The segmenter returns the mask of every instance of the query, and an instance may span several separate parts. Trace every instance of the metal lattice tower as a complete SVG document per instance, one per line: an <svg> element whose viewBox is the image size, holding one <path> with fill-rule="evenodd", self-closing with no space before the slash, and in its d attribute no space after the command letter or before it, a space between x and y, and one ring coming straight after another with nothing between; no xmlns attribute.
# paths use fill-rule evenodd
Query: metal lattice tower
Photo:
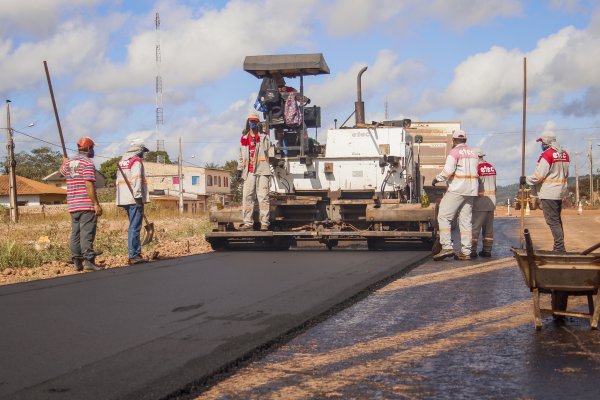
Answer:
<svg viewBox="0 0 600 400"><path fill-rule="evenodd" d="M155 20L156 40L155 50L156 68L155 90L156 112L155 118L156 128L157 151L164 151L164 140L160 140L160 131L163 124L163 109L162 98L163 86L161 72L161 51L160 28L160 17L158 12L156 12ZM165 161L157 159L160 157L156 157L158 162Z"/></svg>

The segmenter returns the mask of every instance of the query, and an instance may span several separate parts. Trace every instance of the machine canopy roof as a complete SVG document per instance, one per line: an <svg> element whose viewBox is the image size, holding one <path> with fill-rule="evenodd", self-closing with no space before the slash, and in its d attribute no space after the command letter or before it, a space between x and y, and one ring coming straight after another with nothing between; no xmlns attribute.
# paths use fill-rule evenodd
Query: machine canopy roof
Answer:
<svg viewBox="0 0 600 400"><path fill-rule="evenodd" d="M246 56L244 63L244 70L258 78L262 78L269 73L279 73L284 77L292 78L302 75L312 75L329 74L330 70L326 63L322 53L314 54L296 54L272 55Z"/></svg>

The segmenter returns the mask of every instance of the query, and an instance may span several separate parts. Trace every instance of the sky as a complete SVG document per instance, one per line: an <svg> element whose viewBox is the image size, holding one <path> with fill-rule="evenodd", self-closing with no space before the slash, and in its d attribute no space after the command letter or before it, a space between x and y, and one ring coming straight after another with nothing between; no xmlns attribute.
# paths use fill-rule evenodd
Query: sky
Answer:
<svg viewBox="0 0 600 400"><path fill-rule="evenodd" d="M306 95L322 109L321 142L336 118L339 124L352 113L356 99L356 74L367 65L362 84L366 121L409 118L415 121L460 121L471 146L482 148L498 172L498 185L516 183L521 169L523 86L523 59L527 58L527 102L526 171L531 175L541 149L535 139L544 131L553 131L572 157L572 176L576 157L580 174L589 173L588 147L592 138L595 170L600 167L600 46L600 2L591 0L250 0L160 0L155 2L138 0L0 0L0 99L10 99L11 125L15 130L16 151L27 151L48 143L60 143L42 61L47 60L67 147L74 148L78 136L90 136L98 143L96 164L124 152L130 139L143 138L151 149L157 148L155 77L159 72L163 81L162 100L165 120L158 133L172 159L176 159L181 137L184 160L191 164L219 163L236 158L241 130L255 100L261 81L242 70L245 55L323 53L332 74L305 78ZM6 157L6 128L0 129L0 157ZM161 65L156 64L155 48L158 41L161 49ZM161 21L158 33L154 25L157 11ZM1 113L0 126L6 127L6 112ZM298 79L287 82L298 88Z"/></svg>

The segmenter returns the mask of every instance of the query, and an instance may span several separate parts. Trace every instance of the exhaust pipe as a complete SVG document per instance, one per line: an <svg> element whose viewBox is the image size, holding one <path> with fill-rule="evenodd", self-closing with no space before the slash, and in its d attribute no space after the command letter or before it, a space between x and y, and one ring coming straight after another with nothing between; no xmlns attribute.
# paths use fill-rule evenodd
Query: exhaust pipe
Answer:
<svg viewBox="0 0 600 400"><path fill-rule="evenodd" d="M361 80L362 74L366 71L368 67L364 66L359 72L357 76L357 100L355 103L355 124L356 126L360 124L365 124L365 112L364 103L362 100L362 89Z"/></svg>

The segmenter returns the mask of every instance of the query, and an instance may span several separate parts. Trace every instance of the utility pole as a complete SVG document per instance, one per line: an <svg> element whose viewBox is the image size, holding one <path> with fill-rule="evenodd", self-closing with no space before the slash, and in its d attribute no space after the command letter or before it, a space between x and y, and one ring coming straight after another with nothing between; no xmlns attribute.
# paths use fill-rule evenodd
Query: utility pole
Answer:
<svg viewBox="0 0 600 400"><path fill-rule="evenodd" d="M183 200L183 184L182 163L182 149L181 138L179 138L179 147L178 164L178 168L179 190L179 214L183 214L184 209Z"/></svg>
<svg viewBox="0 0 600 400"><path fill-rule="evenodd" d="M16 174L15 170L16 166L16 161L14 155L14 144L12 135L12 131L10 119L10 100L6 99L7 126L7 133L8 137L7 144L7 151L8 155L7 159L9 180L9 204L11 223L18 223L18 210L17 197Z"/></svg>
<svg viewBox="0 0 600 400"><path fill-rule="evenodd" d="M576 188L575 186L576 194L576 206L578 206L580 201L579 191L578 162L578 155L582 153L578 152L574 152L575 158L575 182Z"/></svg>
<svg viewBox="0 0 600 400"><path fill-rule="evenodd" d="M592 141L590 138L589 143L589 159L590 167L589 186L590 184L589 194L590 204L592 205L594 204L593 191L593 169L592 148Z"/></svg>

